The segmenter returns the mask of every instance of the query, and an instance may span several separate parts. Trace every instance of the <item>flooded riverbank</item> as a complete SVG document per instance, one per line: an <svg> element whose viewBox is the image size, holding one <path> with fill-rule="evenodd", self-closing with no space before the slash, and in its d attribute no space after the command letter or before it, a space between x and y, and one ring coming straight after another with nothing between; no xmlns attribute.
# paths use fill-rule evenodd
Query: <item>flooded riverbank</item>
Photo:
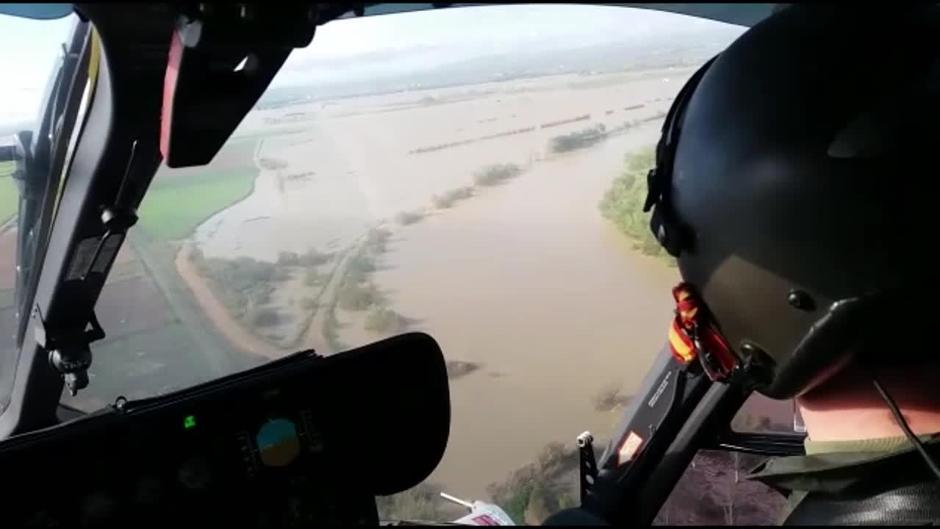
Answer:
<svg viewBox="0 0 940 529"><path fill-rule="evenodd" d="M316 287L298 287L293 280L275 284L267 306L280 314L276 327L304 333L298 348L312 346L327 354L406 330L425 330L439 341L449 361L479 367L475 371L452 381L452 429L447 456L431 479L463 495L486 497L486 487L528 461L549 442L569 443L585 428L606 436L618 417L619 407L597 407L598 395L611 390L618 396L632 394L662 344L672 308L670 292L679 274L662 261L640 255L597 208L604 193L623 170L626 156L655 143L669 98L660 93L666 84L659 74L624 78L599 76L571 98L573 78L559 77L511 86L491 87L468 99L465 88L438 92L432 104L377 112L370 100L346 102L305 124L304 131L265 139L255 156L260 172L251 195L200 225L193 239L207 257L244 257L274 263L282 252L320 251L336 255ZM607 132L595 143L566 152L553 150L553 138L599 127ZM496 164L514 168L505 180L481 183L479 169ZM380 245L364 247L362 238L377 229L386 234ZM464 186L470 191L451 203L439 197ZM680 84L689 73L684 71L670 81ZM311 301L297 304L298 295Z"/></svg>
<svg viewBox="0 0 940 529"><path fill-rule="evenodd" d="M488 190L468 201L396 232L374 280L396 311L417 322L416 327L436 337L448 357L481 364L481 371L451 383L452 413L451 439L445 459L431 479L469 496L484 496L486 484L503 478L508 471L528 461L549 441L571 442L585 428L604 436L616 420L618 411L596 411L593 398L606 387L616 386L631 395L663 342L672 307L670 289L678 279L677 269L636 253L627 240L601 217L596 204L622 168L624 155L655 140L656 127L651 125L584 151L575 152L538 165L512 182ZM348 343L367 338L349 332L340 335Z"/></svg>
<svg viewBox="0 0 940 529"><path fill-rule="evenodd" d="M740 29L707 26L683 16L594 6L507 6L437 11L429 21L383 32L370 29L339 38L336 28L408 18L366 17L322 26L311 50L294 50L280 74L208 166L159 171L141 208L145 237L132 241L142 269L133 288L113 285L101 308L147 302L154 313L166 314L157 328L110 340L114 354L98 354L95 368L115 383L102 402L114 401L111 394L160 395L174 387L211 379L308 348L326 356L407 331L424 331L438 340L446 357L451 389L451 436L444 460L420 489L397 495L385 518L450 519L433 508L438 485L463 498L498 500L513 507L516 521L536 523L566 494L529 495L533 481L569 482L540 466L563 459L579 433L590 429L599 440L606 438L664 342L673 310L671 290L680 275L665 259L646 256L613 222L627 218L622 211L603 215L598 204L624 170L627 157L654 145L673 98L692 73L740 33ZM526 31L517 31L518 20L526 20Z"/></svg>

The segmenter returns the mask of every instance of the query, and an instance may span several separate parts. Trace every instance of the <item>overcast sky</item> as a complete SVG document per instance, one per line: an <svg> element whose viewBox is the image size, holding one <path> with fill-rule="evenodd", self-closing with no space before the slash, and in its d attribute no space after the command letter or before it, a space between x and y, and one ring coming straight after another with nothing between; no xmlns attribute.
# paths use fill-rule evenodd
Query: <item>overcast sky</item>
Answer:
<svg viewBox="0 0 940 529"><path fill-rule="evenodd" d="M440 63L494 53L509 53L517 49L550 49L554 46L591 45L611 41L641 44L651 39L666 36L712 35L739 32L744 29L712 21L656 11L608 6L542 4L454 8L333 21L319 28L311 46L293 52L284 68L275 79L274 86L301 84L316 78L351 76L354 69L361 74L363 61L375 66L376 71L415 66L430 67ZM74 20L74 16L56 20L32 20L0 15L0 60L3 68L0 77L0 124L35 119L49 72Z"/></svg>
<svg viewBox="0 0 940 529"><path fill-rule="evenodd" d="M36 117L47 78L74 21L74 15L66 18L53 20L36 20L0 15L0 77L0 124L30 120Z"/></svg>
<svg viewBox="0 0 940 529"><path fill-rule="evenodd" d="M479 6L422 11L333 21L319 28L310 47L293 51L285 66L275 79L274 86L301 84L313 78L362 72L362 60L373 63L370 67L383 70L414 66L431 67L439 63L495 53L508 53L522 49L543 49L547 51L557 47L587 46L610 42L642 44L655 40L699 35L704 39L717 35L723 43L743 32L744 28L699 18L658 11L610 6L541 4Z"/></svg>

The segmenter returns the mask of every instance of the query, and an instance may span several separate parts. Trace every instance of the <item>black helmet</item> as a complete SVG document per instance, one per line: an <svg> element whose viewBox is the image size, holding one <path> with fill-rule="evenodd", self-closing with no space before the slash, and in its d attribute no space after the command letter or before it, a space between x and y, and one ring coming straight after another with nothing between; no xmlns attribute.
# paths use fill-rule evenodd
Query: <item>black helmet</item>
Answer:
<svg viewBox="0 0 940 529"><path fill-rule="evenodd" d="M790 398L802 394L828 378L853 357L869 362L908 362L940 357L929 337L933 295L926 271L936 223L928 217L940 137L940 13L935 5L876 8L857 4L843 7L803 5L786 8L750 29L690 79L667 116L654 170L650 172L647 208L653 207L651 226L659 241L677 260L683 278L694 290L739 362L760 366L751 378L759 391L774 398Z"/></svg>

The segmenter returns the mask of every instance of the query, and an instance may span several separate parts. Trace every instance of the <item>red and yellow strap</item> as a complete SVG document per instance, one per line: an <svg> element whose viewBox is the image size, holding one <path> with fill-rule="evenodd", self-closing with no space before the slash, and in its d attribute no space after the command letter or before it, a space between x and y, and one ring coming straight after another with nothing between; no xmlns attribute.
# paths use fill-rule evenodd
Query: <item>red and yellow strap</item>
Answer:
<svg viewBox="0 0 940 529"><path fill-rule="evenodd" d="M698 357L706 373L712 380L723 381L729 377L739 361L727 341L720 332L700 299L689 284L681 283L672 289L676 305L675 316L669 328L668 341L673 356L682 363L688 365Z"/></svg>

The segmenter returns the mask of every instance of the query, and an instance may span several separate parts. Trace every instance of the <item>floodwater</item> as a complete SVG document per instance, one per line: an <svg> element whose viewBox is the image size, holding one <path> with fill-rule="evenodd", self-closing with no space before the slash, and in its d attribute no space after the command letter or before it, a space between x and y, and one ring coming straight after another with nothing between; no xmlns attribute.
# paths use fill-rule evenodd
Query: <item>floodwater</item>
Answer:
<svg viewBox="0 0 940 529"><path fill-rule="evenodd" d="M240 254L273 262L279 251L305 252L312 247L322 250L344 246L379 221L392 219L399 212L426 209L433 196L472 183L474 173L490 163L514 163L525 167L542 156L551 137L603 123L609 130L627 121L639 121L665 112L674 93L691 72L680 70L664 73L659 71L586 77L572 75L354 99L326 106L319 104L294 105L283 110L256 111L250 114L242 128L258 136L284 130L285 125L264 125L271 121L291 119L295 133L266 135L254 157L280 160L288 166L282 170L261 170L251 196L214 216L198 228L194 238L207 256L233 257ZM534 130L476 142L454 148L414 154L418 148L529 129ZM584 116L591 119L542 128L546 124ZM216 160L209 166L224 165L225 160Z"/></svg>
<svg viewBox="0 0 940 529"><path fill-rule="evenodd" d="M594 410L593 398L605 387L615 386L632 395L664 341L672 307L670 289L678 280L677 270L633 251L626 239L602 218L596 205L614 177L622 171L624 154L655 141L658 123L643 129L607 140L604 144L536 165L528 173L502 186L489 189L465 203L401 230L382 261L388 268L375 275L375 281L390 296L397 311L418 321L417 327L436 337L448 358L481 363L481 370L451 382L452 420L450 443L445 458L432 478L464 497L484 497L486 484L503 479L510 470L529 462L548 441L572 442L585 429L607 436L619 414Z"/></svg>
<svg viewBox="0 0 940 529"><path fill-rule="evenodd" d="M528 462L550 441L571 442L587 428L603 439L617 421L619 411L596 411L593 399L611 386L632 395L664 341L672 311L671 288L678 280L677 270L633 250L629 241L601 216L597 203L623 169L625 155L656 143L663 112L689 72L671 72L667 83L661 72L627 76L571 76L435 91L431 96L399 95L351 100L324 107L318 103L253 113L247 124L261 128L289 115L301 131L265 137L255 156L286 161L287 168L261 171L252 195L202 224L193 237L207 255L275 260L279 251L342 251L369 229L383 223L393 233L371 279L383 294L388 306L410 320L410 329L426 331L438 340L448 359L481 364L480 370L451 381L452 419L450 442L445 458L431 479L459 496L486 498L486 486ZM491 163L516 163L523 174L499 185L476 188L473 196L446 209L431 208L432 196L473 183L474 172ZM603 123L609 130L628 122L633 126L590 147L560 155L546 152L550 138ZM380 338L362 329L363 313L337 313L339 341L354 347ZM420 148L530 128L534 130L416 154ZM403 211L424 211L422 221L403 226L393 220ZM553 125L589 114L588 119Z"/></svg>

